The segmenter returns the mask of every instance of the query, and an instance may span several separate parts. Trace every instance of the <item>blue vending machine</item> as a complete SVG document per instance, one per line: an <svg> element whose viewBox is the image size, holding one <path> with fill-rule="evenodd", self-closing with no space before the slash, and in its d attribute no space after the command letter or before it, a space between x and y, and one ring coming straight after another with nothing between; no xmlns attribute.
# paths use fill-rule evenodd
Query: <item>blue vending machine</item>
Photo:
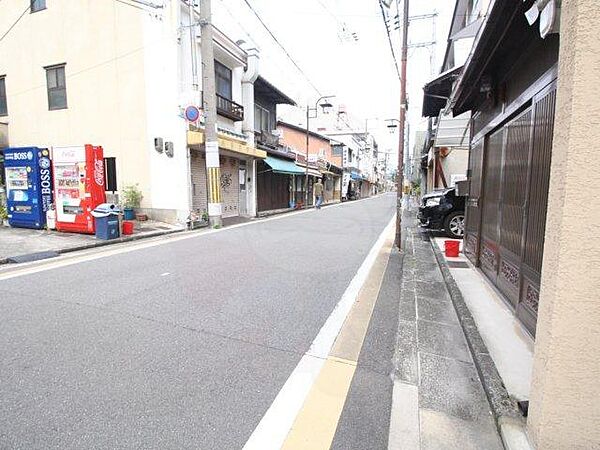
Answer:
<svg viewBox="0 0 600 450"><path fill-rule="evenodd" d="M49 150L35 147L25 147L23 148L8 148L4 150L4 158L8 216L9 224L14 227L43 229L46 224L46 212L51 209L53 200L53 190L50 155Z"/></svg>

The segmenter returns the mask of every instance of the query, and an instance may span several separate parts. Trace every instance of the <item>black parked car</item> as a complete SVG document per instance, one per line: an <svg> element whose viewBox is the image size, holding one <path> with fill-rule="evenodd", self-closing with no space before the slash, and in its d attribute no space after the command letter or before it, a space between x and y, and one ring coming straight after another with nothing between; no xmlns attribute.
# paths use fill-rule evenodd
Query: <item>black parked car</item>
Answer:
<svg viewBox="0 0 600 450"><path fill-rule="evenodd" d="M452 188L441 191L439 191L424 195L417 216L422 227L434 230L444 230L447 235L452 238L460 239L464 236L465 202L465 197L461 196L457 196L455 188Z"/></svg>

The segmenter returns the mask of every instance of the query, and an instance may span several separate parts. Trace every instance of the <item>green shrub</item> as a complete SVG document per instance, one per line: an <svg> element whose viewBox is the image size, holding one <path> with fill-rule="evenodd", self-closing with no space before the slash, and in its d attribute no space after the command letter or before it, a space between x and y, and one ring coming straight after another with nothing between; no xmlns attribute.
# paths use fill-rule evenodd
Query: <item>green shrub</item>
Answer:
<svg viewBox="0 0 600 450"><path fill-rule="evenodd" d="M129 208L138 208L140 205L143 198L143 195L141 191L138 187L137 183L134 185L128 185L124 187L122 191L123 203L124 207Z"/></svg>

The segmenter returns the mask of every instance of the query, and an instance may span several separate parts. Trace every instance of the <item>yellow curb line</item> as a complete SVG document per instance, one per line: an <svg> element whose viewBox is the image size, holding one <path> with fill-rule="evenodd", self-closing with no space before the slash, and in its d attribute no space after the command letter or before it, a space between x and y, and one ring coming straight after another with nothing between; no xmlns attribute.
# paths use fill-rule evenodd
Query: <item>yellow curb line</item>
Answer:
<svg viewBox="0 0 600 450"><path fill-rule="evenodd" d="M358 359L381 286L393 244L393 237L389 235L380 251L370 272L334 344L330 353L308 395L282 447L286 450L326 450L331 446L356 368Z"/></svg>

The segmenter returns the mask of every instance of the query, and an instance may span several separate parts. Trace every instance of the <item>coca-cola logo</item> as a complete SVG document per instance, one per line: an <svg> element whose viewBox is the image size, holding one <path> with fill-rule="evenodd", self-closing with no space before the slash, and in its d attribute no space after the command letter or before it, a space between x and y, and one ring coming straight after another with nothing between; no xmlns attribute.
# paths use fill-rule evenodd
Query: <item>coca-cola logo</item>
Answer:
<svg viewBox="0 0 600 450"><path fill-rule="evenodd" d="M58 159L65 160L70 160L75 159L76 155L75 156L75 151L71 150L62 149L59 153L58 151L56 156Z"/></svg>
<svg viewBox="0 0 600 450"><path fill-rule="evenodd" d="M100 186L104 185L104 167L103 160L99 159L95 161L94 170L94 177L96 184Z"/></svg>

